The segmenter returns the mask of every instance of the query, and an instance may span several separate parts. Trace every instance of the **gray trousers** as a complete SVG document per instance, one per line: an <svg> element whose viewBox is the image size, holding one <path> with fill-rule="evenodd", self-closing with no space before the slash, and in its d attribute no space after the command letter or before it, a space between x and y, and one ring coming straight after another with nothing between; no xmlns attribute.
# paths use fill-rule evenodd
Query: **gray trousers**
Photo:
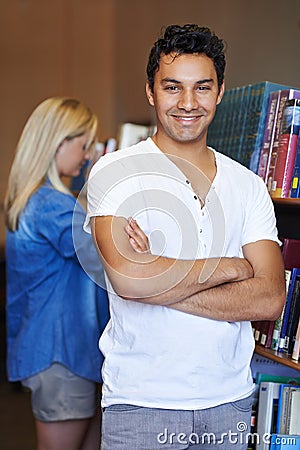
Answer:
<svg viewBox="0 0 300 450"><path fill-rule="evenodd" d="M202 410L172 410L148 408L124 404L110 406L104 409L103 413L101 450L169 450L189 449L196 450L201 449L210 450L214 449L223 450L246 450L248 437L250 430L252 402L252 396L245 399L211 408Z"/></svg>

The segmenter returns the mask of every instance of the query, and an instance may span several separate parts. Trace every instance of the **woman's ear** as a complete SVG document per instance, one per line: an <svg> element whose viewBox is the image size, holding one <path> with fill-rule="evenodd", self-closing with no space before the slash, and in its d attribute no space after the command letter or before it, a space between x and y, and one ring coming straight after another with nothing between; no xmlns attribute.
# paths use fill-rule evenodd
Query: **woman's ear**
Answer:
<svg viewBox="0 0 300 450"><path fill-rule="evenodd" d="M60 150L64 144L65 140L63 140L58 146L56 152L57 155L60 151Z"/></svg>

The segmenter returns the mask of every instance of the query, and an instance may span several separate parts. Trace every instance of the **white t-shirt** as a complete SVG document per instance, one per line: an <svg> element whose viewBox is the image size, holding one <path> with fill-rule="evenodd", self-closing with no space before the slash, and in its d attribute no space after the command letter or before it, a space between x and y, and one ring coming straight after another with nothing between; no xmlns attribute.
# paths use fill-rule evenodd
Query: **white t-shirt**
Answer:
<svg viewBox="0 0 300 450"><path fill-rule="evenodd" d="M222 154L215 152L217 172L202 209L198 199L185 175L159 149L149 137L136 145L104 156L95 165L90 174L88 185L88 211L84 229L89 232L89 221L92 216L111 215L135 218L150 240L151 253L167 257L192 260L220 256L242 256L242 245L264 239L278 241L273 205L263 181L251 171ZM103 367L103 406L124 403L150 407L191 410L211 407L248 396L254 390L250 367L254 344L250 322L222 322L191 315L162 306L156 306L123 299L117 296L107 278L110 303L111 319L100 340L100 348L106 358Z"/></svg>

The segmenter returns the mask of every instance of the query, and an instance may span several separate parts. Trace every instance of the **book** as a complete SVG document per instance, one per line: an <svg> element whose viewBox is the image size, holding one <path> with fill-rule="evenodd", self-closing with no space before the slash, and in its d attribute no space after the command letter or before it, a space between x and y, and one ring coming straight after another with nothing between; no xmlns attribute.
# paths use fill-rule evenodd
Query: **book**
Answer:
<svg viewBox="0 0 300 450"><path fill-rule="evenodd" d="M275 321L265 320L261 321L257 321L254 325L252 323L252 327L254 326L255 331L254 333L254 337L255 341L260 343L260 344L266 348L270 348L271 346L274 329L275 325Z"/></svg>
<svg viewBox="0 0 300 450"><path fill-rule="evenodd" d="M252 85L246 85L243 90L243 97L241 101L241 106L240 104L241 111L239 125L236 129L235 133L237 134L236 145L233 149L233 154L237 154L237 160L240 161L243 153L244 143L244 138L246 134L246 129L248 117L248 113L251 95Z"/></svg>
<svg viewBox="0 0 300 450"><path fill-rule="evenodd" d="M288 89L288 86L266 81L253 85L253 89L256 93L256 101L254 100L253 104L248 106L250 108L254 108L253 115L253 119L251 122L251 128L249 131L248 138L245 143L246 149L243 153L244 164L248 167L255 173L257 173L262 146L267 112L269 100L269 96L271 92L279 90Z"/></svg>
<svg viewBox="0 0 300 450"><path fill-rule="evenodd" d="M275 326L275 322L274 320L272 321L268 321L268 325L267 328L266 333L262 334L261 340L262 346L263 344L265 348L271 348L273 335L274 330Z"/></svg>
<svg viewBox="0 0 300 450"><path fill-rule="evenodd" d="M299 376L296 377L292 376L288 376L269 374L262 373L258 372L255 379L255 383L259 385L262 382L275 382L281 384L300 385L300 374L299 372Z"/></svg>
<svg viewBox="0 0 300 450"><path fill-rule="evenodd" d="M257 173L258 166L262 145L266 118L269 102L269 96L271 92L281 90L290 90L289 86L284 85L267 81L235 88L225 91L222 101L217 107L216 113L214 119L209 128L207 141L208 145L236 160Z"/></svg>
<svg viewBox="0 0 300 450"><path fill-rule="evenodd" d="M262 322L264 321L260 321L256 320L258 321L253 321L251 322L253 334L254 339L256 342L260 342L261 336L261 332Z"/></svg>
<svg viewBox="0 0 300 450"><path fill-rule="evenodd" d="M269 445L262 437L273 433L277 430L275 428L276 424L278 403L279 395L280 383L272 382L266 381L268 382L261 382L259 388L259 392L257 414L257 427L256 431L259 437L256 447L257 450L269 450Z"/></svg>
<svg viewBox="0 0 300 450"><path fill-rule="evenodd" d="M262 147L258 167L257 174L266 182L270 160L270 156L271 150L273 144L275 132L275 125L279 107L280 91L275 91L270 93L269 100L269 104L267 113L264 133Z"/></svg>
<svg viewBox="0 0 300 450"><path fill-rule="evenodd" d="M277 351L279 346L280 336L283 319L285 310L285 304L278 319L276 319L274 326L271 345L271 349ZM285 277L286 293L286 296L288 292L291 275L291 270L289 269L285 269L285 274L284 272Z"/></svg>
<svg viewBox="0 0 300 450"><path fill-rule="evenodd" d="M282 240L282 254L284 262L284 266L286 270L291 270L292 268L299 267L300 269L300 240L298 239L284 238L280 240Z"/></svg>
<svg viewBox="0 0 300 450"><path fill-rule="evenodd" d="M283 349L286 353L291 354L293 349L293 344L295 339L300 313L300 275L297 275L294 285L292 299L289 313L288 318L286 331L284 339L284 345Z"/></svg>
<svg viewBox="0 0 300 450"><path fill-rule="evenodd" d="M290 279L288 291L284 308L284 313L281 326L280 337L278 347L278 351L283 351L284 348L286 348L286 343L285 339L287 330L288 323L290 310L292 301L294 288L297 276L297 274L299 278L300 273L300 269L298 268L293 268L291 272L291 277Z"/></svg>
<svg viewBox="0 0 300 450"><path fill-rule="evenodd" d="M297 361L299 360L300 350L300 319L299 317L298 324L296 334L293 346L292 356L291 356L293 360Z"/></svg>
<svg viewBox="0 0 300 450"><path fill-rule="evenodd" d="M287 428L286 433L290 435L299 435L300 438L300 389L291 389L290 396L289 414L287 424Z"/></svg>
<svg viewBox="0 0 300 450"><path fill-rule="evenodd" d="M298 138L298 142L296 156L294 166L293 175L292 179L290 197L293 198L299 198L300 196L300 134L299 132Z"/></svg>
<svg viewBox="0 0 300 450"><path fill-rule="evenodd" d="M276 426L276 432L280 434L286 434L286 428L288 409L289 402L290 386L289 384L280 384L279 388L278 403L277 417Z"/></svg>
<svg viewBox="0 0 300 450"><path fill-rule="evenodd" d="M270 348L272 343L273 331L274 331L275 321L263 320L259 321L252 321L252 328L254 339L257 343L259 343L266 348Z"/></svg>
<svg viewBox="0 0 300 450"><path fill-rule="evenodd" d="M280 91L279 98L278 110L275 123L274 135L273 142L272 146L270 150L270 157L268 169L268 172L266 176L266 182L268 189L270 193L274 190L273 186L273 182L276 164L279 144L280 135L282 119L284 107L287 100L294 99L300 99L300 90L291 88L292 89L284 89Z"/></svg>
<svg viewBox="0 0 300 450"><path fill-rule="evenodd" d="M276 425L276 433L283 434L290 434L288 430L290 429L290 425L291 421L295 430L297 425L297 420L291 418L293 414L291 411L291 401L295 392L299 392L296 394L293 406L293 412L294 410L294 406L298 405L297 404L297 396L300 392L300 385L280 384L279 388L278 401L278 405ZM299 412L297 410L296 415L299 416Z"/></svg>
<svg viewBox="0 0 300 450"><path fill-rule="evenodd" d="M253 437L257 437L257 424L258 416L259 394L260 386L262 382L271 382L279 384L281 383L298 385L300 382L300 376L295 377L295 376L269 374L258 372L254 380L255 384L255 388L253 398L252 410L251 419L251 432ZM276 399L273 405L275 408L273 412L272 426L271 427L273 431L275 430L276 416L276 404L277 400ZM263 436L259 436L260 440ZM260 416L260 422L262 419ZM255 442L257 443L257 439ZM252 444L254 443L252 440Z"/></svg>
<svg viewBox="0 0 300 450"><path fill-rule="evenodd" d="M273 197L281 197L285 198L289 197L293 175L294 165L296 157L298 140L298 136L300 128L300 100L296 99L291 99L286 101L283 111L280 133L277 153L277 157L273 177L271 195Z"/></svg>

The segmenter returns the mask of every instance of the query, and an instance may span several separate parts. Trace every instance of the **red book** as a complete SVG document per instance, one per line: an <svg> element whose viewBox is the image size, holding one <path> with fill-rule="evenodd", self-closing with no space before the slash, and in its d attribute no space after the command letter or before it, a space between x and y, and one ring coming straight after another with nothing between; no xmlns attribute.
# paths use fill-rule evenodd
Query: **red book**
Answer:
<svg viewBox="0 0 300 450"><path fill-rule="evenodd" d="M277 156L272 185L271 196L274 197L281 197L285 198L290 196L291 184L293 176L294 166L297 151L298 137L300 126L300 100L293 99L291 100L287 100L284 107Z"/></svg>
<svg viewBox="0 0 300 450"><path fill-rule="evenodd" d="M269 192L271 193L272 190L274 174L275 170L279 144L280 135L283 113L285 102L290 99L300 99L300 90L290 89L280 91L279 98L278 110L276 116L274 126L274 132L273 141L271 145L269 158L268 162L267 173L265 176L265 180L266 180Z"/></svg>
<svg viewBox="0 0 300 450"><path fill-rule="evenodd" d="M300 268L300 240L287 238L284 238L283 241L282 250L282 254L284 262L284 265L285 269L290 270L293 268Z"/></svg>
<svg viewBox="0 0 300 450"><path fill-rule="evenodd" d="M266 348L270 348L272 343L273 331L274 331L275 321L270 321L264 320L266 321L262 321L260 329L260 344Z"/></svg>

